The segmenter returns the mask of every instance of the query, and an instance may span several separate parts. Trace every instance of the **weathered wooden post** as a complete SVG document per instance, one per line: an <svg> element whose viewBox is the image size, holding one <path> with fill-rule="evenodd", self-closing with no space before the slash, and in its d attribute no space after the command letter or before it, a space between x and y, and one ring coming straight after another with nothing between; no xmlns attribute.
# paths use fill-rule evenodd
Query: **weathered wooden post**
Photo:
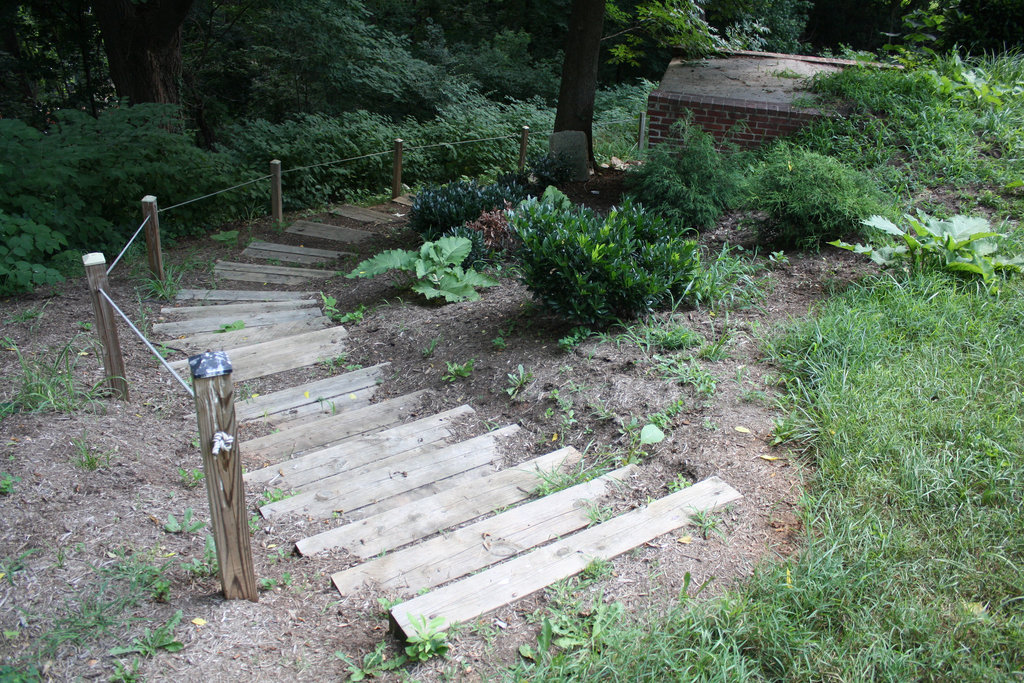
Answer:
<svg viewBox="0 0 1024 683"><path fill-rule="evenodd" d="M647 117L646 112L641 112L639 119L638 148L641 152L647 148Z"/></svg>
<svg viewBox="0 0 1024 683"><path fill-rule="evenodd" d="M527 150L530 130L529 126L524 125L521 129L519 158L518 163L518 168L519 172L524 172L527 156Z"/></svg>
<svg viewBox="0 0 1024 683"><path fill-rule="evenodd" d="M145 229L148 262L151 272L156 279L164 281L165 277L160 240L159 219L158 214L157 197L148 195L142 198L142 208L143 218L148 218Z"/></svg>
<svg viewBox="0 0 1024 683"><path fill-rule="evenodd" d="M226 352L208 352L188 358L193 380L200 442L204 466L204 471L223 593L226 599L246 599L256 602L258 597L246 511L244 485L236 435L236 422L233 398L232 368Z"/></svg>
<svg viewBox="0 0 1024 683"><path fill-rule="evenodd" d="M83 263L86 272L95 319L95 328L103 348L103 364L107 385L115 397L128 401L128 385L125 376L124 362L117 332L115 314L109 302L100 292L107 289L106 261L103 253L90 253L83 255Z"/></svg>
<svg viewBox="0 0 1024 683"><path fill-rule="evenodd" d="M283 223L283 203L282 190L281 161L276 159L270 162L271 188L272 218L277 225Z"/></svg>
<svg viewBox="0 0 1024 683"><path fill-rule="evenodd" d="M396 138L394 142L393 171L392 194L392 199L400 197L402 189L402 162L403 140Z"/></svg>

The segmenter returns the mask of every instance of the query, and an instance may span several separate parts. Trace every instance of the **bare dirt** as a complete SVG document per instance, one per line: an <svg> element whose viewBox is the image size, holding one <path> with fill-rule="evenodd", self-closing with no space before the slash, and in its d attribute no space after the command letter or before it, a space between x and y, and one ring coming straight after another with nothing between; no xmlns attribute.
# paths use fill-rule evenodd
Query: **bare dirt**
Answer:
<svg viewBox="0 0 1024 683"><path fill-rule="evenodd" d="M341 553L306 559L293 554L294 541L327 524L301 520L271 525L262 519L252 538L257 577L274 581L256 603L222 600L216 577L200 577L181 566L203 556L205 531L170 533L163 529L170 513L180 520L187 509L208 520L206 491L180 474L201 468L192 401L124 325L120 331L132 396L125 402L99 399L73 412L17 412L0 420L0 471L14 477L12 491L0 497L0 662L37 668L45 679L109 679L120 661L149 681L342 679L348 671L337 650L359 659L383 641L397 652L380 600L397 597L366 590L342 598L329 582L329 574L353 563ZM523 434L505 447L504 464L519 462L566 444L578 447L590 463L625 453L623 426L683 399L665 442L647 447L634 488L620 510L669 493L669 485L718 475L744 495L743 499L719 515L719 527L706 535L693 528L645 544L615 560L599 589L634 613L674 601L688 572L695 587L709 580L709 596L748 576L755 564L794 552L801 532L794 506L801 493L801 466L794 455L771 447L773 369L762 360L761 338L793 317L804 316L815 300L864 271L843 254L790 254L786 263L769 263L756 277L760 295L733 310L681 310L660 316L697 332L709 343L726 335L722 358L698 360L717 382L708 396L659 375L649 352L612 330L566 353L557 343L572 327L543 311L504 265L499 286L485 291L481 301L431 306L385 278L353 280L332 276L307 288L335 296L340 312L366 306L365 320L350 326L349 364L392 363L376 399L429 389L431 412L469 403L477 412L466 433L480 434L492 425L519 424ZM25 361L48 359L65 349L78 384L91 387L103 378L89 324L93 316L83 277L47 291L1 302L3 401L10 400ZM513 659L520 644L536 644L535 614L548 600L539 592L451 633L450 656L406 669L417 680L488 679ZM215 258L238 260L238 249L205 238L169 247L165 259L183 273L182 286L210 287ZM142 328L158 319L161 305L140 288L144 266L138 258L116 268L111 279L113 297ZM607 171L593 180L565 188L574 199L603 210L619 200L622 173ZM174 633L181 651L111 655L111 648L130 646L180 611L183 618ZM709 253L751 239L740 216L730 216L700 238ZM239 393L264 393L329 374L322 366L244 384ZM128 583L145 566L165 567L168 593L162 602ZM331 247L284 234L265 221L240 227L245 238ZM415 244L399 223L383 229L369 250ZM519 365L534 375L527 389L513 401L505 390ZM448 364L473 360L471 377L455 382L442 379ZM253 512L262 491L251 490L247 498ZM404 215L408 208L394 203L387 210Z"/></svg>

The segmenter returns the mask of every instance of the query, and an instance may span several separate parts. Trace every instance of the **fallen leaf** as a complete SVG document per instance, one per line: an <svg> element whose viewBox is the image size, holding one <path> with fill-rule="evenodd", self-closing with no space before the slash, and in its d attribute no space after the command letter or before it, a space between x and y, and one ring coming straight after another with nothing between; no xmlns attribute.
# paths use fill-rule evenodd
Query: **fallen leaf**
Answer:
<svg viewBox="0 0 1024 683"><path fill-rule="evenodd" d="M203 619L198 617L193 619L190 622L197 626L201 627L207 624L207 622Z"/></svg>
<svg viewBox="0 0 1024 683"><path fill-rule="evenodd" d="M693 539L691 535L685 535L677 539L678 542L684 544L689 544L691 543Z"/></svg>
<svg viewBox="0 0 1024 683"><path fill-rule="evenodd" d="M764 460L769 461L774 461L779 459L779 457L778 456L766 455L760 455L758 457Z"/></svg>
<svg viewBox="0 0 1024 683"><path fill-rule="evenodd" d="M350 393L349 396L350 400L357 400L358 396L354 393Z"/></svg>
<svg viewBox="0 0 1024 683"><path fill-rule="evenodd" d="M253 393L251 396L252 399L255 399L259 397L261 395L258 393Z"/></svg>
<svg viewBox="0 0 1024 683"><path fill-rule="evenodd" d="M309 392L307 391L305 392L304 393L304 397L308 399L310 396Z"/></svg>
<svg viewBox="0 0 1024 683"><path fill-rule="evenodd" d="M740 433L746 434L750 434L750 429L747 428L742 426L736 426L735 425L734 430Z"/></svg>

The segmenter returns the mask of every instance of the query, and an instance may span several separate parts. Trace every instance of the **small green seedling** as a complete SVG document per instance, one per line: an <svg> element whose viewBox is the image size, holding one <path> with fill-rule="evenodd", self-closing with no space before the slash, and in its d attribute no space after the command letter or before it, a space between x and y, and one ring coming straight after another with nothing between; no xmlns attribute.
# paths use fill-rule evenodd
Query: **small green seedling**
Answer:
<svg viewBox="0 0 1024 683"><path fill-rule="evenodd" d="M187 488L193 488L197 486L201 483L205 476L204 471L194 468L190 470L182 468L178 468L178 472L181 483Z"/></svg>
<svg viewBox="0 0 1024 683"><path fill-rule="evenodd" d="M160 649L169 652L178 652L184 648L184 644L174 638L174 630L183 618L183 612L179 609L166 624L152 630L146 628L141 638L136 638L130 646L111 648L110 655L117 656L128 654L139 654L143 656L154 656Z"/></svg>
<svg viewBox="0 0 1024 683"><path fill-rule="evenodd" d="M205 526L205 522L193 518L194 511L190 507L185 509L181 522L176 519L174 515L169 513L167 520L163 528L169 533L180 533L184 532L190 534L200 530Z"/></svg>
<svg viewBox="0 0 1024 683"><path fill-rule="evenodd" d="M529 371L525 371L523 365L519 364L516 371L507 374L509 381L509 386L506 390L510 397L514 399L526 388L533 379L534 375Z"/></svg>
<svg viewBox="0 0 1024 683"><path fill-rule="evenodd" d="M447 641L447 634L442 629L446 621L444 617L436 617L428 621L425 616L407 615L414 633L408 635L405 651L410 660L421 662L426 661L436 656L442 656L446 654L450 647Z"/></svg>
<svg viewBox="0 0 1024 683"><path fill-rule="evenodd" d="M5 472L0 472L0 495L6 495L14 492L15 484L21 481L21 477L17 477Z"/></svg>
<svg viewBox="0 0 1024 683"><path fill-rule="evenodd" d="M463 364L452 362L446 362L447 369L446 373L442 375L442 380L454 382L460 379L468 378L473 373L475 359L471 359Z"/></svg>
<svg viewBox="0 0 1024 683"><path fill-rule="evenodd" d="M222 324L215 332L218 333L224 333L228 332L241 330L245 328L245 324L244 320L236 320L236 321L229 323Z"/></svg>

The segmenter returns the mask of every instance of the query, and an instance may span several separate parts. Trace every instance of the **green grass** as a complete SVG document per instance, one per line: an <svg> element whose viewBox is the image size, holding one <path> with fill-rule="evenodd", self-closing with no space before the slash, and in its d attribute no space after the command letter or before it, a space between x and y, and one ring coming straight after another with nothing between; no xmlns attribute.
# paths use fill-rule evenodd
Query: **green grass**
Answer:
<svg viewBox="0 0 1024 683"><path fill-rule="evenodd" d="M784 563L763 564L747 583L708 603L679 602L663 616L619 617L598 642L521 664L514 675L539 680L662 680L666 670L677 680L946 680L969 681L1018 680L1024 668L1024 407L1024 286L1009 281L998 298L962 281L938 274L900 282L886 276L855 286L821 306L809 319L794 323L769 344L771 357L785 371L785 400L806 456L814 465L801 506L807 531L804 550Z"/></svg>
<svg viewBox="0 0 1024 683"><path fill-rule="evenodd" d="M76 377L78 364L83 357L96 355L95 344L84 343L77 337L54 352L31 355L25 355L9 337L2 340L2 352L9 360L12 353L16 363L13 376L5 382L6 386L3 390L3 398L0 402L0 419L7 414L20 411L31 412L47 411L72 412L96 404L102 391L102 383L92 386L86 386Z"/></svg>

